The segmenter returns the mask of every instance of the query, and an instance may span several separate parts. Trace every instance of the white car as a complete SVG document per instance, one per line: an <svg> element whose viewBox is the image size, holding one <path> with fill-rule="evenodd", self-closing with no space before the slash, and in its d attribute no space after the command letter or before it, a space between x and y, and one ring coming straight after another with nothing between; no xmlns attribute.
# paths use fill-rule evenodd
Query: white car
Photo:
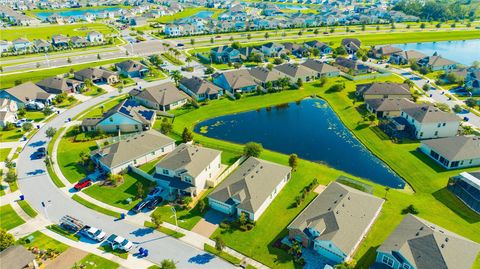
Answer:
<svg viewBox="0 0 480 269"><path fill-rule="evenodd" d="M112 249L114 250L118 249L123 250L128 252L129 251L133 248L133 243L132 243L128 240L122 237L112 234L111 237L110 235L106 241L106 242L111 245Z"/></svg>
<svg viewBox="0 0 480 269"><path fill-rule="evenodd" d="M95 240L98 242L100 242L104 240L106 236L106 233L99 229L94 227L88 226L87 225L83 227L82 232L85 235L91 239Z"/></svg>

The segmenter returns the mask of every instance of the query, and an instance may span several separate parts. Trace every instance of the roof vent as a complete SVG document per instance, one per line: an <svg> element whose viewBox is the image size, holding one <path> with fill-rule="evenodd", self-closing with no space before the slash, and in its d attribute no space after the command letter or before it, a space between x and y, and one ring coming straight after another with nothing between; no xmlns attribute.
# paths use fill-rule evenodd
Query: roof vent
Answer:
<svg viewBox="0 0 480 269"><path fill-rule="evenodd" d="M327 209L329 210L327 211L331 211L331 207Z"/></svg>
<svg viewBox="0 0 480 269"><path fill-rule="evenodd" d="M416 236L419 236L420 233L418 232L417 231Z"/></svg>
<svg viewBox="0 0 480 269"><path fill-rule="evenodd" d="M420 230L423 230L424 229L423 225L421 228L420 226Z"/></svg>
<svg viewBox="0 0 480 269"><path fill-rule="evenodd" d="M446 239L445 237L445 242L448 242L449 240L448 236Z"/></svg>
<svg viewBox="0 0 480 269"><path fill-rule="evenodd" d="M445 244L441 244L441 248L444 248L445 246Z"/></svg>

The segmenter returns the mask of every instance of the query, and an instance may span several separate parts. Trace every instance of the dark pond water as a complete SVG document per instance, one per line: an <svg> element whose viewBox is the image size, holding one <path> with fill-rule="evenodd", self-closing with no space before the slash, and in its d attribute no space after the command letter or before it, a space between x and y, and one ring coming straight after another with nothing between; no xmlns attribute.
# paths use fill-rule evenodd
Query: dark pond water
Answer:
<svg viewBox="0 0 480 269"><path fill-rule="evenodd" d="M195 127L195 131L212 138L215 138L242 144L252 141L260 143L268 149L287 154L296 153L301 158L320 163L324 163L332 167L386 186L397 188L403 188L405 183L399 176L363 146L343 124L327 103L320 99L307 99L300 102L274 107L214 118L200 123Z"/></svg>

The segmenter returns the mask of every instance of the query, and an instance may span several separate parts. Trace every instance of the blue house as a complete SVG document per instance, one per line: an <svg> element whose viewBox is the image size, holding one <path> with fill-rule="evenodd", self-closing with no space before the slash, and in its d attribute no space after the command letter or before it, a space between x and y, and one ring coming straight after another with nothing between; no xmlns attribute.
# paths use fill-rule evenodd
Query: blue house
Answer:
<svg viewBox="0 0 480 269"><path fill-rule="evenodd" d="M222 46L211 49L210 54L212 61L217 63L242 62L241 58L240 57L240 51L236 49L226 46Z"/></svg>
<svg viewBox="0 0 480 269"><path fill-rule="evenodd" d="M115 64L115 65L119 74L125 77L143 77L148 74L149 71L148 67L135 60L128 60L118 63Z"/></svg>
<svg viewBox="0 0 480 269"><path fill-rule="evenodd" d="M21 84L11 88L0 91L0 98L7 99L11 100L16 102L18 108L24 108L28 103L33 102L37 102L46 104L50 104L53 99L56 96L47 92L38 86L31 82L28 82Z"/></svg>
<svg viewBox="0 0 480 269"><path fill-rule="evenodd" d="M371 269L425 269L472 268L473 264L480 249L480 245L425 220L409 214L402 221L378 249L375 263L371 267Z"/></svg>
<svg viewBox="0 0 480 269"><path fill-rule="evenodd" d="M257 86L253 78L250 74L248 70L244 69L240 69L238 70L234 70L221 73L216 73L212 76L214 84L227 91L233 94L236 93L251 92L256 90Z"/></svg>
<svg viewBox="0 0 480 269"><path fill-rule="evenodd" d="M326 260L326 263L333 266L350 260L358 247L379 215L383 204L384 200L337 182L333 182L328 185L326 189L311 202L294 220L288 227L289 234L288 238L291 242L296 241L306 248L319 255L319 259Z"/></svg>
<svg viewBox="0 0 480 269"><path fill-rule="evenodd" d="M52 44L56 47L68 47L69 43L69 38L61 34L57 34L52 36Z"/></svg>
<svg viewBox="0 0 480 269"><path fill-rule="evenodd" d="M473 210L480 214L480 170L475 172L463 172L456 176L450 178L447 188L452 192L462 201L469 207Z"/></svg>
<svg viewBox="0 0 480 269"><path fill-rule="evenodd" d="M28 51L31 46L31 42L28 39L24 38L19 38L12 41L12 45L15 51L20 52Z"/></svg>

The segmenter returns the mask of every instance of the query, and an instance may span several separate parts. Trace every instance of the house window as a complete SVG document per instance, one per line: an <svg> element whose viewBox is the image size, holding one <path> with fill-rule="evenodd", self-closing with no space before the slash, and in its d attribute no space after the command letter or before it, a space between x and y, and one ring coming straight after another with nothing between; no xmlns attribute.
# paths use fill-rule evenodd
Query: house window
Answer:
<svg viewBox="0 0 480 269"><path fill-rule="evenodd" d="M382 263L389 265L391 267L393 267L394 261L393 259L389 257L384 255L382 259Z"/></svg>
<svg viewBox="0 0 480 269"><path fill-rule="evenodd" d="M446 126L446 123L443 123L442 126Z"/></svg>
<svg viewBox="0 0 480 269"><path fill-rule="evenodd" d="M439 158L439 154L432 150L431 149L430 156L434 158L434 159L438 159Z"/></svg>
<svg viewBox="0 0 480 269"><path fill-rule="evenodd" d="M407 264L403 264L402 269L411 269L412 267L411 266Z"/></svg>
<svg viewBox="0 0 480 269"><path fill-rule="evenodd" d="M451 166L452 168L460 166L459 165L459 161L453 161L452 163L451 161Z"/></svg>
<svg viewBox="0 0 480 269"><path fill-rule="evenodd" d="M162 173L165 175L168 175L169 173L167 169L163 169Z"/></svg>
<svg viewBox="0 0 480 269"><path fill-rule="evenodd" d="M423 132L421 132L420 135L420 137L423 137Z"/></svg>
<svg viewBox="0 0 480 269"><path fill-rule="evenodd" d="M120 129L119 125L116 125L116 129L119 130Z"/></svg>
<svg viewBox="0 0 480 269"><path fill-rule="evenodd" d="M434 135L437 136L438 135L438 131L435 131Z"/></svg>
<svg viewBox="0 0 480 269"><path fill-rule="evenodd" d="M439 127L437 128L441 127L441 123L438 123L437 127Z"/></svg>
<svg viewBox="0 0 480 269"><path fill-rule="evenodd" d="M137 160L134 160L134 165L138 164L137 163Z"/></svg>

